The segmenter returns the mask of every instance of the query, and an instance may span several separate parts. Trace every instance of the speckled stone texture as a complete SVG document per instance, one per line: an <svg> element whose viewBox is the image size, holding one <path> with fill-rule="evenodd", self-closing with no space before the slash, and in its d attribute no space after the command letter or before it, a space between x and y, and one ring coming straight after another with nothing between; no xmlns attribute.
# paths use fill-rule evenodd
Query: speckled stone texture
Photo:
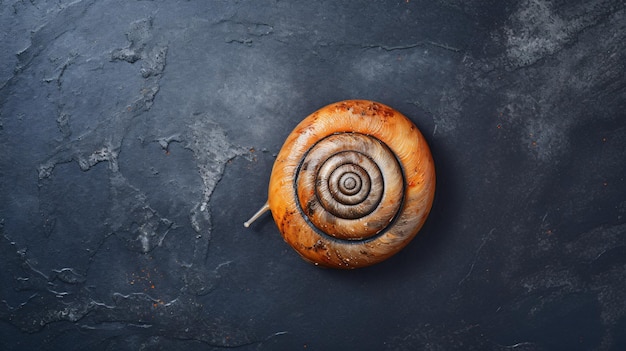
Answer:
<svg viewBox="0 0 626 351"><path fill-rule="evenodd" d="M0 350L206 350L232 348L243 350L626 350L626 2L619 0L262 1L0 0L0 329ZM377 266L354 271L324 270L304 262L281 238L269 214L247 229L241 224L265 202L272 163L286 137L300 120L324 105L344 99L372 99L391 106L410 118L423 132L432 149L438 180L433 212L417 238L399 254Z"/></svg>

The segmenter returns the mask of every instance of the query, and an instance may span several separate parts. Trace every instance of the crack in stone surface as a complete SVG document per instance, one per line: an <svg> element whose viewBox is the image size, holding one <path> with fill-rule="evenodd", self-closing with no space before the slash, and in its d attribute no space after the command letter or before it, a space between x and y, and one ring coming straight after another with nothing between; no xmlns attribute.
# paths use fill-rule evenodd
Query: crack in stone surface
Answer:
<svg viewBox="0 0 626 351"><path fill-rule="evenodd" d="M221 20L215 26L225 33L225 37L224 41L227 43L233 43L244 44L250 46L252 45L255 39L271 35L274 31L274 26L264 23L247 22L243 21L229 20Z"/></svg>
<svg viewBox="0 0 626 351"><path fill-rule="evenodd" d="M448 50L455 52L459 52L462 50L448 45L444 43L440 43L432 41L423 41L421 42L412 44L392 46L382 45L376 45L374 44L361 46L366 49L377 48L382 49L386 51L399 51L412 49L425 46L431 46Z"/></svg>

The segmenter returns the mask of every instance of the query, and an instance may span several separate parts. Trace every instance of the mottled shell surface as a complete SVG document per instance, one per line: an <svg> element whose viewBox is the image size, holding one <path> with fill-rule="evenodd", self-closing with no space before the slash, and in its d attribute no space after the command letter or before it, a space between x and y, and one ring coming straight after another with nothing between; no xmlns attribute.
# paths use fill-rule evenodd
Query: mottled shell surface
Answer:
<svg viewBox="0 0 626 351"><path fill-rule="evenodd" d="M288 137L276 159L270 179L268 202L272 215L285 241L290 245L306 260L321 266L346 269L368 266L383 261L398 252L410 242L425 222L433 202L435 186L435 169L429 148L422 134L410 120L392 108L379 103L363 100L348 100L329 105L315 112L302 121Z"/></svg>

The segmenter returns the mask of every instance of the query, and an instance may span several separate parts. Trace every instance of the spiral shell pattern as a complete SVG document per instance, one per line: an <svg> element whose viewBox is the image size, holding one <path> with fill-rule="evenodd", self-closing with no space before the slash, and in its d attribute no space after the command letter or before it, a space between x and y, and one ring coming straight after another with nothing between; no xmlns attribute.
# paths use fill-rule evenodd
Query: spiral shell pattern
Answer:
<svg viewBox="0 0 626 351"><path fill-rule="evenodd" d="M435 173L431 153L423 136L412 122L394 109L379 103L363 100L347 100L327 106L315 112L302 121L288 137L276 159L270 180L268 204L277 225L283 237L305 260L327 267L348 269L368 266L389 258L409 243L425 222L434 199Z"/></svg>
<svg viewBox="0 0 626 351"><path fill-rule="evenodd" d="M335 238L349 240L357 240L371 237L380 232L394 219L402 203L403 195L403 176L401 168L392 152L380 141L370 136L353 133L343 133L330 135L314 145L303 159L296 180L296 189L300 206L310 222L320 231ZM357 218L362 225L354 225Z"/></svg>

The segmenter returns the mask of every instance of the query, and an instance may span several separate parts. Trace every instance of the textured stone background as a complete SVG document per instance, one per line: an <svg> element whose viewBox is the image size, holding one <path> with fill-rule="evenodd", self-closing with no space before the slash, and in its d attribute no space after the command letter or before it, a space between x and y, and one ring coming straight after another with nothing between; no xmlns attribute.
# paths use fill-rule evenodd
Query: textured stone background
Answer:
<svg viewBox="0 0 626 351"><path fill-rule="evenodd" d="M0 349L203 350L237 347L243 350L370 350L541 350L564 349L626 350L626 5L623 0L564 1L558 0L487 1L446 0L358 1L74 1L0 0L0 331ZM328 103L351 98L373 99L395 107L417 123L431 145L439 176L434 210L418 238L394 258L371 268L348 272L319 269L302 261L281 239L269 215L247 230L241 224L264 202L273 159L292 128L305 116Z"/></svg>

